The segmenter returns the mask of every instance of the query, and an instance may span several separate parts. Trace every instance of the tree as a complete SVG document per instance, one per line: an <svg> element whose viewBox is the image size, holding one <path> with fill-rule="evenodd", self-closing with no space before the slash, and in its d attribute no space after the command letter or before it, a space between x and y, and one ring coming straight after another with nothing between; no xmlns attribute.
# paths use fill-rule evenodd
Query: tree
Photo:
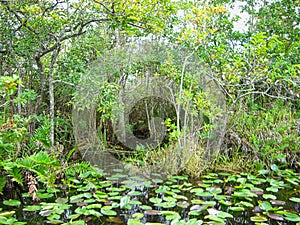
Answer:
<svg viewBox="0 0 300 225"><path fill-rule="evenodd" d="M34 86L39 88L40 97L34 109L42 111L40 108L47 100L49 94L49 113L51 126L50 135L50 142L54 145L54 122L55 112L54 83L59 82L66 84L70 84L63 79L55 80L56 75L57 61L70 48L70 44L74 43L75 39L88 33L99 29L103 30L104 26L112 30L111 38L118 43L120 36L119 32L123 31L129 34L146 34L150 32L159 32L166 25L166 20L175 9L170 1L167 0L154 2L150 1L120 1L116 2L112 1L89 1L85 0L71 1L21 1L1 1L1 9L3 9L2 22L10 25L5 32L3 43L3 53L7 56L11 56L16 67L19 71L20 78L27 79L29 83L38 78ZM2 71L8 73L12 72L10 59L2 63ZM24 63L27 64L25 71L29 71L27 78L20 74L24 68ZM21 91L21 87L19 87L19 95Z"/></svg>

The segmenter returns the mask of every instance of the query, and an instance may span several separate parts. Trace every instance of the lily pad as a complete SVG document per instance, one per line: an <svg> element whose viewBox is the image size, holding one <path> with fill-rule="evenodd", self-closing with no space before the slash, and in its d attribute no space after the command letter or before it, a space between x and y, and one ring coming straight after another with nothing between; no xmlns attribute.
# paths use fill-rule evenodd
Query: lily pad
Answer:
<svg viewBox="0 0 300 225"><path fill-rule="evenodd" d="M117 214L117 212L111 209L113 208L110 206L103 206L101 209L101 213L108 216L116 216Z"/></svg>
<svg viewBox="0 0 300 225"><path fill-rule="evenodd" d="M252 208L255 206L253 204L249 202L242 201L236 204L238 206L243 206L248 208Z"/></svg>
<svg viewBox="0 0 300 225"><path fill-rule="evenodd" d="M141 223L139 219L129 219L127 223L127 225L143 225L145 224Z"/></svg>
<svg viewBox="0 0 300 225"><path fill-rule="evenodd" d="M150 206L146 205L142 205L139 207L143 210L151 210L153 208Z"/></svg>
<svg viewBox="0 0 300 225"><path fill-rule="evenodd" d="M26 206L23 210L24 211L37 211L41 209L41 206L37 205L30 205Z"/></svg>
<svg viewBox="0 0 300 225"><path fill-rule="evenodd" d="M20 206L21 204L22 203L18 200L11 199L9 200L4 200L3 203L4 205L11 206Z"/></svg>
<svg viewBox="0 0 300 225"><path fill-rule="evenodd" d="M10 217L15 214L15 211L5 211L0 213L0 217Z"/></svg>
<svg viewBox="0 0 300 225"><path fill-rule="evenodd" d="M160 215L160 211L156 210L145 210L144 213L146 215Z"/></svg>
<svg viewBox="0 0 300 225"><path fill-rule="evenodd" d="M149 199L150 202L156 204L160 203L161 201L162 203L162 199L160 198L153 197Z"/></svg>
<svg viewBox="0 0 300 225"><path fill-rule="evenodd" d="M136 219L140 219L144 217L144 214L140 213L135 213L131 216Z"/></svg>
<svg viewBox="0 0 300 225"><path fill-rule="evenodd" d="M186 201L179 201L178 203L177 201L177 206L183 208L187 208L190 204Z"/></svg>
<svg viewBox="0 0 300 225"><path fill-rule="evenodd" d="M243 207L229 207L228 210L235 212L241 212L245 210Z"/></svg>
<svg viewBox="0 0 300 225"><path fill-rule="evenodd" d="M273 208L271 204L269 202L265 201L258 201L260 209L264 211L268 211L272 209Z"/></svg>
<svg viewBox="0 0 300 225"><path fill-rule="evenodd" d="M263 198L266 199L276 200L278 198L274 195L270 194L263 194Z"/></svg>
<svg viewBox="0 0 300 225"><path fill-rule="evenodd" d="M200 193L196 193L197 196L202 197L213 197L213 194L209 192L202 192Z"/></svg>
<svg viewBox="0 0 300 225"><path fill-rule="evenodd" d="M274 220L280 221L284 221L284 217L280 215L274 214L267 214L268 217Z"/></svg>
<svg viewBox="0 0 300 225"><path fill-rule="evenodd" d="M289 212L284 212L283 214L286 220L294 222L300 222L300 216L297 215L297 214Z"/></svg>
<svg viewBox="0 0 300 225"><path fill-rule="evenodd" d="M54 196L53 193L39 193L38 191L37 196L39 199L45 199L50 198Z"/></svg>
<svg viewBox="0 0 300 225"><path fill-rule="evenodd" d="M160 214L165 216L166 220L169 220L180 219L181 217L178 212L172 211L161 211Z"/></svg>
<svg viewBox="0 0 300 225"><path fill-rule="evenodd" d="M289 200L297 203L300 203L300 198L295 197L291 197L290 199L289 197Z"/></svg>
<svg viewBox="0 0 300 225"><path fill-rule="evenodd" d="M256 222L264 222L268 220L266 217L262 216L254 216L250 218L251 221Z"/></svg>
<svg viewBox="0 0 300 225"><path fill-rule="evenodd" d="M156 204L155 205L155 206L165 208L171 208L176 206L176 202L161 202Z"/></svg>

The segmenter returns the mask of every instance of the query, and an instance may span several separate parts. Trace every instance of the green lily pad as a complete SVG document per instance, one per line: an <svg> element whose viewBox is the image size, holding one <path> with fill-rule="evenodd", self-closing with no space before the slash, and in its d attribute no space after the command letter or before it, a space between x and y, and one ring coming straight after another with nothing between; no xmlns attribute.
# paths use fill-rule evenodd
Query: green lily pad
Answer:
<svg viewBox="0 0 300 225"><path fill-rule="evenodd" d="M295 197L291 197L290 199L289 197L289 200L297 203L300 203L300 198Z"/></svg>
<svg viewBox="0 0 300 225"><path fill-rule="evenodd" d="M287 178L286 181L294 185L299 185L299 181L300 183L299 179L295 178Z"/></svg>
<svg viewBox="0 0 300 225"><path fill-rule="evenodd" d="M253 204L248 202L242 201L236 204L238 206L243 206L248 208L252 208L255 206Z"/></svg>
<svg viewBox="0 0 300 225"><path fill-rule="evenodd" d="M265 175L269 173L271 171L267 170L260 170L257 172L261 175Z"/></svg>
<svg viewBox="0 0 300 225"><path fill-rule="evenodd" d="M54 201L57 203L64 204L68 202L68 199L66 198L58 198Z"/></svg>
<svg viewBox="0 0 300 225"><path fill-rule="evenodd" d="M244 189L234 192L233 196L232 194L233 197L244 198L250 198L257 197L257 194L253 193L248 189Z"/></svg>
<svg viewBox="0 0 300 225"><path fill-rule="evenodd" d="M5 211L0 213L0 217L10 217L15 214L15 211Z"/></svg>
<svg viewBox="0 0 300 225"><path fill-rule="evenodd" d="M205 190L215 195L221 194L222 193L222 189L218 187L212 187L208 188Z"/></svg>
<svg viewBox="0 0 300 225"><path fill-rule="evenodd" d="M219 211L217 215L218 217L223 218L233 218L233 216L229 213L221 211Z"/></svg>
<svg viewBox="0 0 300 225"><path fill-rule="evenodd" d="M196 218L188 220L186 223L183 224L188 225L199 225L203 224L203 221L202 220L198 220Z"/></svg>
<svg viewBox="0 0 300 225"><path fill-rule="evenodd" d="M11 206L20 206L21 204L22 203L18 200L11 199L9 200L4 200L3 203L4 205Z"/></svg>
<svg viewBox="0 0 300 225"><path fill-rule="evenodd" d="M203 204L204 200L200 199L192 199L191 202L193 204Z"/></svg>
<svg viewBox="0 0 300 225"><path fill-rule="evenodd" d="M139 196L143 194L142 192L138 191L132 191L134 192L129 192L128 195L131 196Z"/></svg>
<svg viewBox="0 0 300 225"><path fill-rule="evenodd" d="M177 206L183 208L187 208L190 204L186 201L179 201L178 203L177 201Z"/></svg>
<svg viewBox="0 0 300 225"><path fill-rule="evenodd" d="M235 212L241 212L245 210L243 207L229 207L228 210Z"/></svg>
<svg viewBox="0 0 300 225"><path fill-rule="evenodd" d="M49 215L47 218L47 220L52 221L56 221L60 219L60 215L54 213L54 214Z"/></svg>
<svg viewBox="0 0 300 225"><path fill-rule="evenodd" d="M202 211L194 210L196 211L191 211L187 214L190 216L198 216L202 214Z"/></svg>
<svg viewBox="0 0 300 225"><path fill-rule="evenodd" d="M218 202L222 205L227 206L231 206L232 204L232 202L230 201L221 200Z"/></svg>
<svg viewBox="0 0 300 225"><path fill-rule="evenodd" d="M178 212L170 211L162 211L161 210L160 215L164 215L167 221L168 220L180 219L181 217Z"/></svg>
<svg viewBox="0 0 300 225"><path fill-rule="evenodd" d="M300 216L297 215L297 214L289 212L284 212L284 214L283 214L286 220L294 222L300 222Z"/></svg>
<svg viewBox="0 0 300 225"><path fill-rule="evenodd" d="M217 195L213 197L218 201L222 201L226 200L227 196L223 195Z"/></svg>
<svg viewBox="0 0 300 225"><path fill-rule="evenodd" d="M111 209L113 208L110 206L103 206L101 209L101 213L108 216L116 216L117 214L117 212Z"/></svg>
<svg viewBox="0 0 300 225"><path fill-rule="evenodd" d="M171 208L176 206L176 202L161 202L153 205L156 205L154 206L165 208Z"/></svg>
<svg viewBox="0 0 300 225"><path fill-rule="evenodd" d="M129 204L134 205L140 205L143 203L137 200L131 200L130 199Z"/></svg>
<svg viewBox="0 0 300 225"><path fill-rule="evenodd" d="M145 225L164 225L164 224L157 222L149 222L145 223Z"/></svg>
<svg viewBox="0 0 300 225"><path fill-rule="evenodd" d="M23 210L24 211L37 211L41 209L42 207L38 205L30 205L26 206Z"/></svg>
<svg viewBox="0 0 300 225"><path fill-rule="evenodd" d="M163 199L164 201L173 202L177 202L177 199L170 196L164 196Z"/></svg>
<svg viewBox="0 0 300 225"><path fill-rule="evenodd" d="M141 223L139 219L129 219L127 223L127 225L143 225L145 224Z"/></svg>
<svg viewBox="0 0 300 225"><path fill-rule="evenodd" d="M270 192L277 193L278 191L278 187L272 186L265 189Z"/></svg>
<svg viewBox="0 0 300 225"><path fill-rule="evenodd" d="M75 220L81 216L81 214L72 214L68 216L68 220Z"/></svg>
<svg viewBox="0 0 300 225"><path fill-rule="evenodd" d="M262 216L254 216L249 219L253 222L264 222L268 220L266 217Z"/></svg>
<svg viewBox="0 0 300 225"><path fill-rule="evenodd" d="M195 193L197 195L199 193L205 192L204 191L204 189L200 188L194 188L190 190L191 193Z"/></svg>
<svg viewBox="0 0 300 225"><path fill-rule="evenodd" d="M194 194L200 197L213 197L213 194L209 192L203 192L199 193Z"/></svg>
<svg viewBox="0 0 300 225"><path fill-rule="evenodd" d="M268 211L272 209L273 208L271 204L272 203L270 203L266 201L258 201L260 209L264 211Z"/></svg>
<svg viewBox="0 0 300 225"><path fill-rule="evenodd" d="M150 206L146 205L142 205L139 207L143 210L151 210L153 208Z"/></svg>
<svg viewBox="0 0 300 225"><path fill-rule="evenodd" d="M45 199L50 198L54 196L53 193L39 193L38 191L37 196L39 199Z"/></svg>
<svg viewBox="0 0 300 225"><path fill-rule="evenodd" d="M103 206L100 204L94 203L96 204L91 204L85 207L88 209L99 209Z"/></svg>
<svg viewBox="0 0 300 225"><path fill-rule="evenodd" d="M153 197L149 199L150 202L156 204L160 203L161 201L162 203L162 199L160 198Z"/></svg>
<svg viewBox="0 0 300 225"><path fill-rule="evenodd" d="M131 216L136 219L140 219L144 217L144 214L140 213L135 213Z"/></svg>
<svg viewBox="0 0 300 225"><path fill-rule="evenodd" d="M266 199L276 200L278 198L274 195L270 194L263 194L263 198Z"/></svg>
<svg viewBox="0 0 300 225"><path fill-rule="evenodd" d="M221 218L215 215L207 215L203 218L206 219L208 219L214 221L218 223L222 223L221 224L225 223L225 219L223 218Z"/></svg>

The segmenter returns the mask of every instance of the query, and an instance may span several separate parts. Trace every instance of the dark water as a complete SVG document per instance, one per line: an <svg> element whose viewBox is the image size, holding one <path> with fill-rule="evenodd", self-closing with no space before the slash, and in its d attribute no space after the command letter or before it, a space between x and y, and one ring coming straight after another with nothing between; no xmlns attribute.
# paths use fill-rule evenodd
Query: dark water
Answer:
<svg viewBox="0 0 300 225"><path fill-rule="evenodd" d="M133 189L124 191L123 195L126 195L130 191L139 191L141 194L132 198L134 200L138 200L144 205L152 205L152 210L159 210L157 211L165 210L178 212L180 215L182 220L188 221L189 219L196 218L205 221L204 217L209 213L205 210L203 210L202 214L196 217L188 215L192 206L191 201L193 199L207 201L211 201L215 200L214 197L199 197L192 194L188 190L184 191L184 190L179 194L187 197L186 202L190 203L190 207L184 208L176 206L174 207L165 209L161 207L154 206L149 200L152 197L162 198L167 194L163 193L154 193L158 186L159 185L150 187L140 186ZM150 222L158 222L164 224L171 224L170 220L166 220L165 216L159 215L147 215L140 205L133 205L131 209L121 209L119 208L113 209L117 212L117 216L110 217L108 216L102 216L98 218L91 215L85 216L81 216L77 219L83 219L89 225L109 224L108 225L126 224L133 214L138 213L144 214L144 217L139 220L143 223ZM38 204L40 203L34 203L28 198L24 198L25 205L22 205L18 207L12 207L1 204L2 211L11 210L16 211L15 216L19 221L26 222L30 225L48 224L46 218L40 215L38 211L29 212L23 210L26 205ZM282 206L282 210L286 210L300 215L300 204L288 200L291 197L300 197L300 187L292 186L294 187L279 190L277 193L273 193L277 198L277 200L283 201L286 203ZM263 215L263 212L254 212L253 209L247 209L243 212L230 212L227 207L218 203L214 207L214 208L221 211L228 212L234 216L234 218L225 220L227 225L245 225L256 224L249 219L258 214ZM54 202L58 198L67 198L83 192L61 190L60 192L55 194L54 196L42 201L49 202ZM77 204L73 204L70 208L65 210L60 216L60 220L68 223L68 216L75 214L75 211L78 206ZM269 218L265 223L273 225L295 225L297 222L281 221L277 221ZM265 201L261 195L256 198L249 201L257 208L258 201ZM260 189L265 189L265 185L257 186L262 188ZM225 194L224 187L220 186L223 189L221 194ZM199 186L192 181L190 182L197 187ZM179 185L183 181L178 181ZM119 187L119 183L114 186ZM107 203L100 203L104 205Z"/></svg>

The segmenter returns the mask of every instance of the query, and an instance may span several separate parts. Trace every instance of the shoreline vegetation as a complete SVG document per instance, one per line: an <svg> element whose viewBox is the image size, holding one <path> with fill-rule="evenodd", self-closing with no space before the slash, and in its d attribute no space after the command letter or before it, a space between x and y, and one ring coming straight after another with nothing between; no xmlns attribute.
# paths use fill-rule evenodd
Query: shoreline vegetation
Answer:
<svg viewBox="0 0 300 225"><path fill-rule="evenodd" d="M149 224L192 224L300 224L299 174L300 170L300 49L299 0L258 1L212 0L192 1L154 0L92 0L38 0L2 0L0 7L0 92L0 224ZM246 18L241 18L232 11L238 5ZM236 31L234 24L245 22L245 28ZM135 177L134 173L143 175Z"/></svg>

